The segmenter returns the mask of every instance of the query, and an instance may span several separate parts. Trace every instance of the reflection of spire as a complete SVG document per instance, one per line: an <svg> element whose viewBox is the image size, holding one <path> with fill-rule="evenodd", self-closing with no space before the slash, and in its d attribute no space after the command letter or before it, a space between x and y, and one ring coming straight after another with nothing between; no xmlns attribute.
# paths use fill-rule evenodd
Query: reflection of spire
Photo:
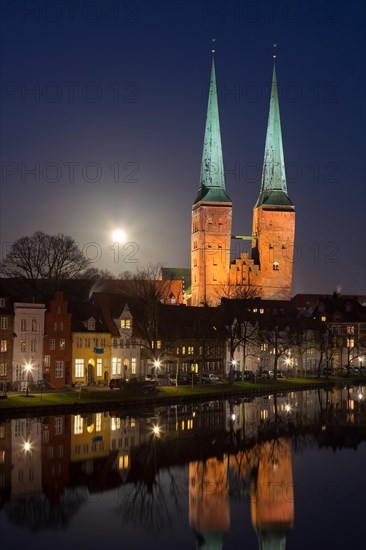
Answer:
<svg viewBox="0 0 366 550"><path fill-rule="evenodd" d="M287 531L292 528L294 519L294 502L292 468L292 460L291 441L286 439L277 439L263 444L260 448L257 475L252 485L251 512L253 526L257 533L260 550L284 550L286 542Z"/></svg>
<svg viewBox="0 0 366 550"><path fill-rule="evenodd" d="M222 462L213 457L204 462L193 462L189 464L189 521L191 529L195 531L199 549L220 550L223 544L224 534L230 530L230 518L228 488L228 460L226 456Z"/></svg>

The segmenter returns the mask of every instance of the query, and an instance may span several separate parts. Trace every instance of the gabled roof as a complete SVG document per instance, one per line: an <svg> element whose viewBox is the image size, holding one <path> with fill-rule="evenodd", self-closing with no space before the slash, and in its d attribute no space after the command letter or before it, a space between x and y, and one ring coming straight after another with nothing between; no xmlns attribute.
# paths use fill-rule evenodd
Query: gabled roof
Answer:
<svg viewBox="0 0 366 550"><path fill-rule="evenodd" d="M69 304L69 310L72 315L72 323L71 321L72 332L88 332L92 333L109 332L109 330L102 313L100 309L89 302L71 301ZM85 325L91 317L95 319L95 330L91 331Z"/></svg>
<svg viewBox="0 0 366 550"><path fill-rule="evenodd" d="M118 337L120 334L114 320L120 317L127 305L129 309L133 320L138 318L141 307L137 298L129 298L124 295L107 293L94 293L91 298L92 303L95 303L101 310L109 331L113 336ZM132 336L139 337L137 329L136 323L132 323Z"/></svg>

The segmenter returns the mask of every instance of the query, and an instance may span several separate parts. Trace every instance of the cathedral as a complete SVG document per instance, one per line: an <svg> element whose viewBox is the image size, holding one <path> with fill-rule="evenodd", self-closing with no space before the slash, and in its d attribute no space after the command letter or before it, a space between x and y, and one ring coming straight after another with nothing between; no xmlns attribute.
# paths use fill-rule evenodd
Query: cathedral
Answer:
<svg viewBox="0 0 366 550"><path fill-rule="evenodd" d="M214 57L212 63L199 190L192 207L191 248L191 305L196 306L208 305L213 306L219 304L222 297L231 298L254 298L285 300L291 299L295 229L295 208L288 195L287 190L275 65L273 71L269 113L261 185L258 198L253 208L252 235L240 238L251 241L251 253L242 253L239 258L231 259L231 241L235 238L232 234L232 201L226 190L220 128Z"/></svg>

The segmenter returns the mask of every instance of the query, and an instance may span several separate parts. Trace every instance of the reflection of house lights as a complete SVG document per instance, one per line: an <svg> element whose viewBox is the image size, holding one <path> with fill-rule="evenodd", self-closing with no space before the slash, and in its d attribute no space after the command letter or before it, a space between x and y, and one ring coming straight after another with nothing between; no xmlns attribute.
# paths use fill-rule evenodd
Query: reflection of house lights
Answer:
<svg viewBox="0 0 366 550"><path fill-rule="evenodd" d="M358 399L361 400L363 399L363 396L361 392L358 394Z"/></svg>
<svg viewBox="0 0 366 550"><path fill-rule="evenodd" d="M235 421L236 417L235 413L234 412L231 416L231 420L234 421Z"/></svg>

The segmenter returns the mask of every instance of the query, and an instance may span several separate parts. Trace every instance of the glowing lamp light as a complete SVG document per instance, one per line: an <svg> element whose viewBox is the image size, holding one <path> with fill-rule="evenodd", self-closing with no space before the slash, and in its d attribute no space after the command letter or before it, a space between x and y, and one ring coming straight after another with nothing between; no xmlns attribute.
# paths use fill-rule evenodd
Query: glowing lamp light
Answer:
<svg viewBox="0 0 366 550"><path fill-rule="evenodd" d="M155 437L160 437L160 429L159 425L154 425L153 428L153 433Z"/></svg>
<svg viewBox="0 0 366 550"><path fill-rule="evenodd" d="M234 368L237 364L237 362L234 358L231 362L231 363Z"/></svg>
<svg viewBox="0 0 366 550"><path fill-rule="evenodd" d="M288 367L291 363L291 359L290 358L286 358L285 361L285 363Z"/></svg>
<svg viewBox="0 0 366 550"><path fill-rule="evenodd" d="M23 450L26 452L30 452L31 450L31 443L29 441L25 441L23 445Z"/></svg>
<svg viewBox="0 0 366 550"><path fill-rule="evenodd" d="M235 413L234 412L231 416L231 420L234 421L235 421L236 417Z"/></svg>
<svg viewBox="0 0 366 550"><path fill-rule="evenodd" d="M288 413L292 411L292 408L290 404L288 403L286 403L284 407L286 412Z"/></svg>

